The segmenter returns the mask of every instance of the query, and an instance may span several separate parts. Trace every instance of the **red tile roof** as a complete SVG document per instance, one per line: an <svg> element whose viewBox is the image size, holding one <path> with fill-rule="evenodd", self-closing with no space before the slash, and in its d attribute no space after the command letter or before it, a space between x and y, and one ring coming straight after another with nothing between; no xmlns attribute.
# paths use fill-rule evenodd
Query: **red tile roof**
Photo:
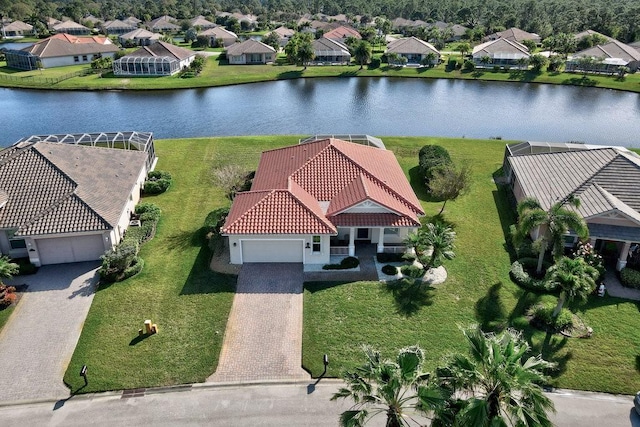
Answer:
<svg viewBox="0 0 640 427"><path fill-rule="evenodd" d="M418 216L424 214L419 202L392 152L382 149L330 138L323 140L267 151L262 154L251 191L237 194L223 231L228 234L336 234L336 226L370 226L403 227L419 226ZM355 213L348 210L364 202L370 202L385 209L388 213Z"/></svg>
<svg viewBox="0 0 640 427"><path fill-rule="evenodd" d="M348 37L353 37L357 39L361 39L362 37L358 31L350 27L344 26L340 26L324 34L323 36L330 39L344 39Z"/></svg>

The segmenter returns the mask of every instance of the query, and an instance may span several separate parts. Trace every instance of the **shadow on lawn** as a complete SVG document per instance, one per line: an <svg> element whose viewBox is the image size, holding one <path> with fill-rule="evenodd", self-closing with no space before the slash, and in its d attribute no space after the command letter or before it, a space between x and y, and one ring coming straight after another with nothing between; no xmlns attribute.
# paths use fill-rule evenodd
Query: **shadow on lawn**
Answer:
<svg viewBox="0 0 640 427"><path fill-rule="evenodd" d="M433 292L435 288L424 283L420 280L403 279L395 281L388 282L386 286L386 290L391 293L394 299L397 312L402 315L409 317L415 314L425 306L429 306L433 304Z"/></svg>
<svg viewBox="0 0 640 427"><path fill-rule="evenodd" d="M508 190L509 192L508 185L500 183L503 178L502 167L493 173L493 179L496 184L496 189L493 193L494 202L498 213L505 241L504 246L505 249L509 254L512 261L516 259L515 249L511 243L511 237L509 227L513 224L515 224L517 219L513 205L509 198Z"/></svg>
<svg viewBox="0 0 640 427"><path fill-rule="evenodd" d="M303 283L304 289L312 293L320 292L329 289L354 282L351 281L319 281L317 282L313 281Z"/></svg>
<svg viewBox="0 0 640 427"><path fill-rule="evenodd" d="M501 296L501 290L503 286L502 282L497 282L488 289L487 294L479 299L475 304L475 315L483 331L500 332L507 326L507 314L504 303Z"/></svg>

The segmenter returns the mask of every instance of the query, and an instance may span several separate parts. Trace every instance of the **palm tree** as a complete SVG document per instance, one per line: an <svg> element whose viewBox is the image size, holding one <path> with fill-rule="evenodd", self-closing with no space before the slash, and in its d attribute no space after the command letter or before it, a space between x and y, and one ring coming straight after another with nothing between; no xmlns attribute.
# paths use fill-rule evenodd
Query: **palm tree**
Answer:
<svg viewBox="0 0 640 427"><path fill-rule="evenodd" d="M596 281L599 277L599 273L597 269L586 263L584 259L580 257L573 259L566 257L562 257L556 264L549 269L548 280L560 289L560 293L557 305L552 314L554 318L558 316L565 302L575 299L586 300L587 296L595 290L596 286Z"/></svg>
<svg viewBox="0 0 640 427"><path fill-rule="evenodd" d="M440 266L445 259L450 260L455 257L454 248L454 242L456 234L452 228L442 223L438 222L439 223L428 223L421 236L423 244L431 249L431 253L429 258L428 267L432 268Z"/></svg>
<svg viewBox="0 0 640 427"><path fill-rule="evenodd" d="M380 353L365 345L363 349L367 359L365 364L353 372L345 372L344 377L346 385L333 395L331 399L350 398L355 402L354 406L341 414L340 425L356 427L364 425L369 419L380 413L385 413L387 417L386 426L392 427L408 426L410 422L417 423L411 416L411 412L425 413L438 409L443 402L443 395L438 386L430 380L431 375L423 371L424 352L419 346L413 346L401 349L395 360L382 359Z"/></svg>
<svg viewBox="0 0 640 427"><path fill-rule="evenodd" d="M360 66L360 70L362 70L364 65L370 61L372 54L372 50L371 46L367 41L361 40L354 46L353 53L354 58Z"/></svg>
<svg viewBox="0 0 640 427"><path fill-rule="evenodd" d="M518 203L517 209L519 218L518 223L518 231L521 236L525 236L539 227L544 229L538 240L541 249L540 250L537 268L539 274L542 270L542 266L545 253L550 243L555 261L562 257L564 249L564 237L571 228L581 239L587 238L589 230L583 218L576 212L565 207L565 202L577 209L580 205L579 199L573 197L554 203L546 212L542 207L537 199L531 197L527 197Z"/></svg>
<svg viewBox="0 0 640 427"><path fill-rule="evenodd" d="M10 258L6 256L0 256L0 285L3 279L10 279L11 277L19 272L19 268L18 264L11 262Z"/></svg>
<svg viewBox="0 0 640 427"><path fill-rule="evenodd" d="M540 384L547 381L543 371L554 365L542 359L540 355L524 358L531 348L518 332L510 329L496 335L483 332L476 326L464 331L469 347L468 354L454 354L443 367L438 370L439 383L449 396L448 411L437 412L433 426L448 425L470 427L508 426L527 427L544 427L553 425L547 415L547 411L555 411L552 401L544 395ZM461 401L456 397L464 396Z"/></svg>

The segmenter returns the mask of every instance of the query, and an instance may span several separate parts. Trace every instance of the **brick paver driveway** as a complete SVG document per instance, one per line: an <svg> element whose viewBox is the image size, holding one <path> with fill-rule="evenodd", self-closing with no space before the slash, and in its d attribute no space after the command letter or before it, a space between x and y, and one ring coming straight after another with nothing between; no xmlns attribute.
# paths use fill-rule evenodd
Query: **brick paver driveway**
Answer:
<svg viewBox="0 0 640 427"><path fill-rule="evenodd" d="M0 377L0 402L49 399L61 399L69 396L69 389L63 384L63 377L80 335L87 314L90 307L97 278L96 271L99 263L93 262L66 264L41 267L35 275L19 277L12 280L11 285L27 284L28 288L0 334L0 357L3 367Z"/></svg>
<svg viewBox="0 0 640 427"><path fill-rule="evenodd" d="M215 382L310 379L309 374L301 368L303 307L303 269L301 264L244 264L238 276L237 288L225 333L220 359L217 370L208 380Z"/></svg>

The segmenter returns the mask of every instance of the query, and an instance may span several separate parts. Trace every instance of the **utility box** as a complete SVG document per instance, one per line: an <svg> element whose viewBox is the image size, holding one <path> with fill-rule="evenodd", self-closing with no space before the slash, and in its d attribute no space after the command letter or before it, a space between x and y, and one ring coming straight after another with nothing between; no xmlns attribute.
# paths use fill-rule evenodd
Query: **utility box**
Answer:
<svg viewBox="0 0 640 427"><path fill-rule="evenodd" d="M149 334L149 335L153 333L151 320L145 320L144 324L144 328L145 334Z"/></svg>

